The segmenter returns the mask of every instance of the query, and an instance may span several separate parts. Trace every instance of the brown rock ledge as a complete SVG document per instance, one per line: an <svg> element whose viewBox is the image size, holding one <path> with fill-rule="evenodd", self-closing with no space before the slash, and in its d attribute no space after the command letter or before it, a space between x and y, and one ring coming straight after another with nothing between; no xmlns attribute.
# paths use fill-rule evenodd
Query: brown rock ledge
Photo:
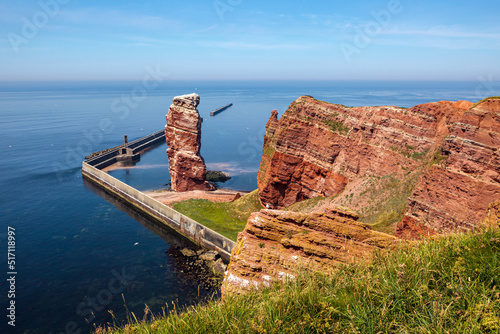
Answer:
<svg viewBox="0 0 500 334"><path fill-rule="evenodd" d="M262 210L251 215L248 220L245 230L239 234L237 246L233 250L230 264L223 285L224 293L239 292L253 288L257 288L274 280L293 278L298 268L303 268L308 270L327 271L337 264L356 261L368 261L371 257L374 249L382 249L392 245L398 240L393 236L371 230L367 225L356 221L358 215L347 209L331 207L321 212L316 212L307 214L287 211L271 210Z"/></svg>

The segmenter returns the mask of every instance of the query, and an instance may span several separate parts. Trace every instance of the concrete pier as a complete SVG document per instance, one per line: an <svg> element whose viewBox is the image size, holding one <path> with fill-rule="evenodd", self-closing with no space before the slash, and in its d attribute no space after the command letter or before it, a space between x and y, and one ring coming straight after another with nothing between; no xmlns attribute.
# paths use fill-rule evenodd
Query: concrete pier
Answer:
<svg viewBox="0 0 500 334"><path fill-rule="evenodd" d="M87 179L108 193L126 202L139 211L144 213L153 219L173 229L196 244L205 248L212 250L216 250L227 263L230 259L232 249L235 247L236 243L230 239L212 230L156 200L115 178L100 169L108 166L116 162L119 148L94 157L82 162L82 176ZM128 144L130 149L133 144L135 149L140 150L144 148L153 141L159 140L165 137L156 133Z"/></svg>
<svg viewBox="0 0 500 334"><path fill-rule="evenodd" d="M90 165L100 169L107 167L119 161L120 160L119 155L129 155L133 156L133 160L138 160L139 156L139 152L149 147L164 141L165 139L165 133L163 129L150 135L143 137L131 142L106 150L94 153L87 157L86 162Z"/></svg>

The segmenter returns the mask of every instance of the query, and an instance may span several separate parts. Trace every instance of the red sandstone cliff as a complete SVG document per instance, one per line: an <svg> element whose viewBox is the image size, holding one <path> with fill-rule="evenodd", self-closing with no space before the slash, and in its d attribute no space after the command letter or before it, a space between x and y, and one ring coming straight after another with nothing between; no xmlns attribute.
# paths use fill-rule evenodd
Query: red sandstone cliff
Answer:
<svg viewBox="0 0 500 334"><path fill-rule="evenodd" d="M279 121L274 110L266 126L267 130L264 141L264 151L258 177L259 196L262 204L274 208L283 208L306 199L322 196L329 197L330 204L346 206L358 212L363 222L372 223L380 229L394 234L398 222L397 234L404 237L414 237L419 234L430 234L474 227L485 218L487 206L500 198L500 99L484 99L476 105L465 101L453 102L443 101L418 105L409 109L389 106L351 108L319 101L307 95L295 100Z"/></svg>
<svg viewBox="0 0 500 334"><path fill-rule="evenodd" d="M200 155L201 141L201 119L197 110L200 98L197 94L189 94L175 97L166 117L167 123L165 128L166 140L169 147L167 151L169 162L169 170L171 178L171 186L172 190L180 192L192 190L214 190L213 186L205 179L206 175L206 168L204 160Z"/></svg>
<svg viewBox="0 0 500 334"><path fill-rule="evenodd" d="M298 268L309 270L327 272L336 264L357 261L370 261L374 249L380 249L388 247L396 242L396 237L371 230L367 225L356 221L358 215L347 209L329 207L319 212L307 213L273 210L262 210L251 215L243 232L239 233L237 246L233 250L230 264L223 285L223 293L240 292L252 288L256 288L275 280L293 278Z"/></svg>
<svg viewBox="0 0 500 334"><path fill-rule="evenodd" d="M253 288L258 288L273 281L280 280L293 279L299 270L329 272L335 266L340 263L356 262L361 263L369 262L373 255L373 251L391 247L403 241L391 235L374 231L366 224L357 221L359 215L346 208L338 208L328 205L321 209L308 213L274 210L263 210L254 213L249 217L245 230L239 233L237 245L233 250L230 264L223 283L223 293L240 293ZM500 200L490 204L485 212L485 218L481 225L498 228L500 223Z"/></svg>

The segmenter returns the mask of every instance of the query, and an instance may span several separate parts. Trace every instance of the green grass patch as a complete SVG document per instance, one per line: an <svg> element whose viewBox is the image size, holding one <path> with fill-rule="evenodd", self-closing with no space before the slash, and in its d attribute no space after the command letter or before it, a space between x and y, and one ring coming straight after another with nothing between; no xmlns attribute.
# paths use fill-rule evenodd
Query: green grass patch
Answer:
<svg viewBox="0 0 500 334"><path fill-rule="evenodd" d="M267 156L267 157L271 159L274 154L275 150L275 148L271 145L266 145L263 150L263 154Z"/></svg>
<svg viewBox="0 0 500 334"><path fill-rule="evenodd" d="M321 197L315 197L310 199L309 199L299 202L297 202L285 208L286 211L301 212L308 213L321 203L328 202L335 197L327 197L329 198Z"/></svg>
<svg viewBox="0 0 500 334"><path fill-rule="evenodd" d="M415 152L411 153L410 157L415 160L423 160L427 155L429 151L429 149L427 149L421 152L413 151Z"/></svg>
<svg viewBox="0 0 500 334"><path fill-rule="evenodd" d="M392 151L402 155L403 156L407 158L411 158L415 160L424 160L427 156L429 152L429 149L421 150L423 151L418 151L418 148L412 146L405 143L403 147L391 146L390 148Z"/></svg>
<svg viewBox="0 0 500 334"><path fill-rule="evenodd" d="M351 108L353 107L349 107L342 104L338 104L325 101L317 99L314 98L315 101L328 104L328 105L332 105L341 107L346 108Z"/></svg>
<svg viewBox="0 0 500 334"><path fill-rule="evenodd" d="M448 159L448 156L443 155L441 154L441 150L439 147L434 153L430 161L430 165L440 165Z"/></svg>
<svg viewBox="0 0 500 334"><path fill-rule="evenodd" d="M323 120L322 123L323 123L329 127L332 132L336 132L342 135L344 135L348 134L351 129L347 126L341 121L339 121L332 119L328 119L330 120Z"/></svg>
<svg viewBox="0 0 500 334"><path fill-rule="evenodd" d="M260 182L264 183L265 174L267 170L268 166L271 161L275 151L274 144L268 141L267 145L264 146L263 151L263 156L264 156L268 158L266 159L263 158L259 167L258 177Z"/></svg>
<svg viewBox="0 0 500 334"><path fill-rule="evenodd" d="M174 209L179 212L184 214L211 229L235 241L236 241L238 232L243 230L249 217L252 212L260 211L263 208L258 199L258 189L252 192L231 203L217 203L206 200L198 199L193 199L179 202L174 204Z"/></svg>
<svg viewBox="0 0 500 334"><path fill-rule="evenodd" d="M396 224L403 218L407 203L407 198L411 195L421 171L417 170L408 172L404 177L399 178L394 175L390 175L382 177L367 177L362 186L363 190L361 193L350 193L345 190L338 195L330 197L316 197L295 203L284 209L290 211L308 213L321 206L327 203L335 203L335 206L352 209L360 215L359 221L368 224L374 230L390 234L394 234Z"/></svg>
<svg viewBox="0 0 500 334"><path fill-rule="evenodd" d="M400 179L393 175L390 175L379 178L373 177L369 178L365 184L365 189L358 200L367 203L362 209L359 220L370 225L374 230L390 234L394 234L395 226L402 218L407 204L407 199L411 194L417 182L420 171L414 171Z"/></svg>
<svg viewBox="0 0 500 334"><path fill-rule="evenodd" d="M498 333L500 329L500 235L499 229L489 229L483 231L438 238L414 245L401 245L389 251L376 254L371 265L353 264L342 265L327 273L311 273L299 272L295 280L287 283L276 283L267 288L244 295L232 296L147 321L132 321L124 327L108 331L100 329L96 333L172 333L181 334L204 333L457 333Z"/></svg>

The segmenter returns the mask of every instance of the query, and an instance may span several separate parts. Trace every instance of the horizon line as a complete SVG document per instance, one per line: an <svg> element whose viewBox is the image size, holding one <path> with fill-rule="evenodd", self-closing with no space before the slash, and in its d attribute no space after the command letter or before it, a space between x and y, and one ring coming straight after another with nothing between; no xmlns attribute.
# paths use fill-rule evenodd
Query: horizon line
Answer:
<svg viewBox="0 0 500 334"><path fill-rule="evenodd" d="M476 78L477 79L171 79L173 80L166 79L161 83L170 82L212 82L216 81L221 82L474 82L480 80ZM0 80L0 83L46 83L69 82L83 82L139 82L143 79L27 79L13 79L11 80ZM494 80L491 82L500 82L500 80Z"/></svg>

